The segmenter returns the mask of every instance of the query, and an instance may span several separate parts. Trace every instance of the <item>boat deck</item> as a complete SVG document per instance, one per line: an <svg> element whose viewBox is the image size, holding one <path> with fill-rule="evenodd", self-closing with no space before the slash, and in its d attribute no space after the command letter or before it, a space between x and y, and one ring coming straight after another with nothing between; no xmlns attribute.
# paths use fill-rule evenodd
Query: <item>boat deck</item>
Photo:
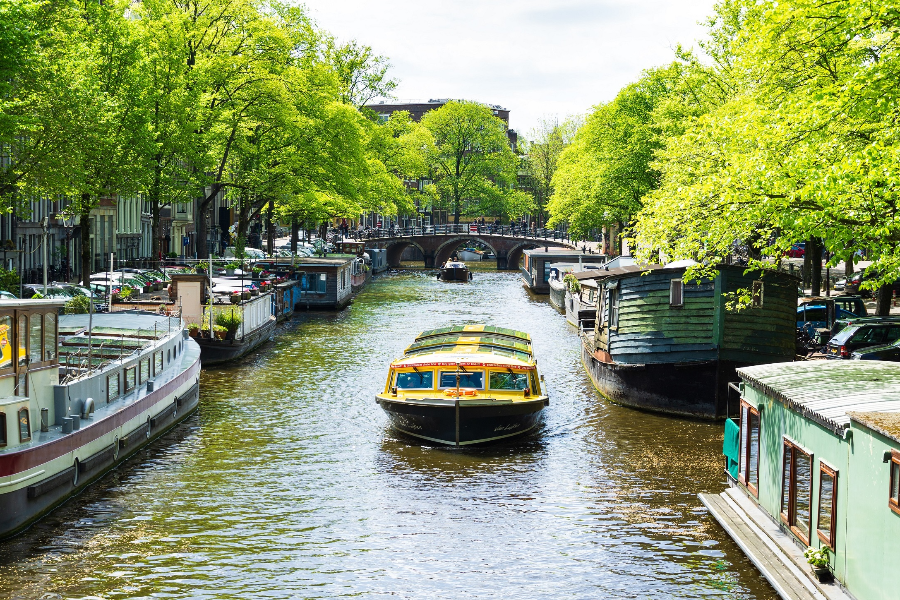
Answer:
<svg viewBox="0 0 900 600"><path fill-rule="evenodd" d="M720 494L699 494L699 498L710 513L759 570L783 600L853 600L837 583L820 583L813 578L802 552L793 539L783 532L770 518L739 490L732 488Z"/></svg>

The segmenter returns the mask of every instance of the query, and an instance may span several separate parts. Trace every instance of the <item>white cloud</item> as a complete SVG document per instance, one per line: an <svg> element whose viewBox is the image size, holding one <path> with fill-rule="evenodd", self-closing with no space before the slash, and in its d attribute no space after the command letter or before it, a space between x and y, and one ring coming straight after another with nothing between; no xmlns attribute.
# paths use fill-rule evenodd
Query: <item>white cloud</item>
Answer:
<svg viewBox="0 0 900 600"><path fill-rule="evenodd" d="M444 97L464 98L502 105L511 110L511 126L526 134L542 116L584 113L594 104L611 100L622 87L638 79L642 70L672 61L675 45L692 46L704 33L699 23L712 13L713 0L622 0L572 1L555 3L533 0L414 0L394 0L387 2L363 2L359 0L309 0L305 3L316 22L341 40L355 39L390 59L393 66L392 75L401 81L395 93L399 98L420 99Z"/></svg>

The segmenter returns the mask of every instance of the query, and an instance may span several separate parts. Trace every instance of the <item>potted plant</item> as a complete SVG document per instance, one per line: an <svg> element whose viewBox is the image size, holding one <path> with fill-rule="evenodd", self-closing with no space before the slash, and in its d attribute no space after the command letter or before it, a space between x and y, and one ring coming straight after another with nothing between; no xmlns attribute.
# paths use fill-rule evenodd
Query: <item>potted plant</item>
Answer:
<svg viewBox="0 0 900 600"><path fill-rule="evenodd" d="M227 264L225 268L226 270L226 276L234 276L236 268L237 270L242 265L238 262L232 262Z"/></svg>
<svg viewBox="0 0 900 600"><path fill-rule="evenodd" d="M235 334L242 322L242 317L240 313L232 310L218 313L215 318L215 324L225 328L227 333L226 338L229 339L233 339Z"/></svg>
<svg viewBox="0 0 900 600"><path fill-rule="evenodd" d="M192 322L187 324L187 328L191 337L195 338L199 335L200 326L198 323Z"/></svg>
<svg viewBox="0 0 900 600"><path fill-rule="evenodd" d="M231 304L239 304L241 300L241 293L239 292L233 292L230 296L230 300Z"/></svg>
<svg viewBox="0 0 900 600"><path fill-rule="evenodd" d="M129 287L122 286L118 293L118 298L122 301L128 301L133 294L133 290Z"/></svg>
<svg viewBox="0 0 900 600"><path fill-rule="evenodd" d="M832 574L828 568L828 564L829 560L827 550L823 548L816 549L812 547L808 547L803 553L810 565L817 580L821 582L826 582L831 581Z"/></svg>
<svg viewBox="0 0 900 600"><path fill-rule="evenodd" d="M241 298L244 300L249 300L251 296L251 292L248 290L246 290L241 293Z"/></svg>
<svg viewBox="0 0 900 600"><path fill-rule="evenodd" d="M255 288L250 288L250 293L252 297L258 296L260 292L260 290L259 289L254 287Z"/></svg>
<svg viewBox="0 0 900 600"><path fill-rule="evenodd" d="M227 333L227 329L223 326L219 325L213 325L213 331L217 339L222 340L224 339Z"/></svg>

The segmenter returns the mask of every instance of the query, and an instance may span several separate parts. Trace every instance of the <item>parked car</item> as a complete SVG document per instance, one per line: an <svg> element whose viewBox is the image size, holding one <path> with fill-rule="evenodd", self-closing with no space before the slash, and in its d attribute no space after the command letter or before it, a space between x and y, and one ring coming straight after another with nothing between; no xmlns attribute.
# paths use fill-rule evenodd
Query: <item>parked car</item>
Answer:
<svg viewBox="0 0 900 600"><path fill-rule="evenodd" d="M266 254L261 250L248 247L244 249L245 258L251 260L262 260L266 258ZM235 247L226 247L223 253L223 257L227 259L235 258Z"/></svg>
<svg viewBox="0 0 900 600"><path fill-rule="evenodd" d="M62 288L51 285L48 285L46 294L44 294L43 284L27 284L22 286L22 298L29 299L37 295L53 299L70 300L73 296L72 294Z"/></svg>
<svg viewBox="0 0 900 600"><path fill-rule="evenodd" d="M12 300L19 299L15 295L11 293L4 290L0 290L0 300Z"/></svg>
<svg viewBox="0 0 900 600"><path fill-rule="evenodd" d="M856 322L846 327L831 338L826 347L825 352L826 358L833 359L850 359L853 352L866 348L891 343L900 339L900 320L888 320L886 321L874 321Z"/></svg>
<svg viewBox="0 0 900 600"><path fill-rule="evenodd" d="M890 344L869 347L852 353L851 358L855 360L875 360L900 362L900 338L898 340Z"/></svg>
<svg viewBox="0 0 900 600"><path fill-rule="evenodd" d="M861 284L865 281L877 277L877 274L871 273L864 271L858 271L846 279L843 290L846 294L859 295L865 298L872 296L872 290L860 289ZM894 295L900 294L900 277L893 282L892 287Z"/></svg>
<svg viewBox="0 0 900 600"><path fill-rule="evenodd" d="M803 258L805 254L805 243L801 242L792 244L791 248L785 252L785 256L792 258Z"/></svg>

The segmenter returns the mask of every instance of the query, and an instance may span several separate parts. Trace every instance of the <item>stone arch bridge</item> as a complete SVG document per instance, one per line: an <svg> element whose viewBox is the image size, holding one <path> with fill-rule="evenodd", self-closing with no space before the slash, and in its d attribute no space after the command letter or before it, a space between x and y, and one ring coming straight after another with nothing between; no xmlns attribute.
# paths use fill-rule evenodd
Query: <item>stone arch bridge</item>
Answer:
<svg viewBox="0 0 900 600"><path fill-rule="evenodd" d="M400 266L402 253L411 245L422 251L426 268L434 268L443 264L460 245L467 242L479 242L492 251L496 258L498 270L517 270L524 249L548 247L577 248L576 243L570 240L564 232L547 230L529 231L518 228L492 228L447 225L403 230L378 230L362 237L368 246L385 249L387 264L392 267Z"/></svg>

